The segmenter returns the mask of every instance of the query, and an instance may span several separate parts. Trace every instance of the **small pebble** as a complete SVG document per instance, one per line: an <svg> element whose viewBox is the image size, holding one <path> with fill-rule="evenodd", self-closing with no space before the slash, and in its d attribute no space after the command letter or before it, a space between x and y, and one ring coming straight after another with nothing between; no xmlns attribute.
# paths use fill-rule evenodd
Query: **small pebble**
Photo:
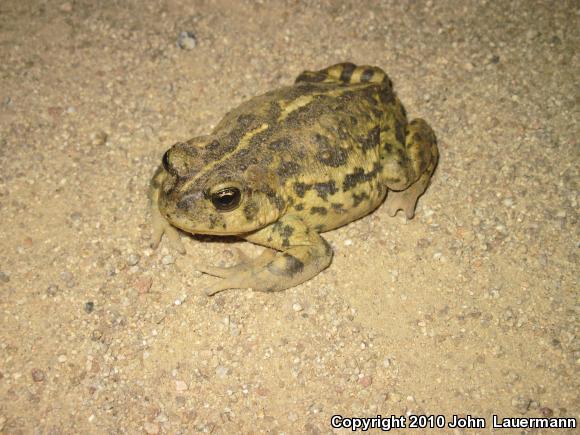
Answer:
<svg viewBox="0 0 580 435"><path fill-rule="evenodd" d="M222 366L218 366L215 370L216 375L221 378L224 378L229 373L229 369L226 367Z"/></svg>
<svg viewBox="0 0 580 435"><path fill-rule="evenodd" d="M351 239L347 239L344 241L344 245L346 246L350 246L353 245L353 241Z"/></svg>
<svg viewBox="0 0 580 435"><path fill-rule="evenodd" d="M525 36L528 41L530 41L540 36L540 32L534 29L531 29L527 31Z"/></svg>
<svg viewBox="0 0 580 435"><path fill-rule="evenodd" d="M295 312L299 312L303 310L303 309L302 305L298 303L294 303L292 306L292 308Z"/></svg>
<svg viewBox="0 0 580 435"><path fill-rule="evenodd" d="M31 370L31 375L34 382L42 382L45 378L45 374L42 370L35 368Z"/></svg>
<svg viewBox="0 0 580 435"><path fill-rule="evenodd" d="M108 135L105 131L100 131L96 133L92 133L90 137L91 141L94 146L102 146L106 144L108 140Z"/></svg>
<svg viewBox="0 0 580 435"><path fill-rule="evenodd" d="M239 336L240 334L240 330L238 326L234 324L231 324L229 325L230 335L235 336Z"/></svg>
<svg viewBox="0 0 580 435"><path fill-rule="evenodd" d="M140 260L140 256L137 254L133 253L128 256L126 261L129 266L134 266L138 264Z"/></svg>
<svg viewBox="0 0 580 435"><path fill-rule="evenodd" d="M179 380L177 380L176 379L175 384L176 391L181 392L185 391L188 389L188 385L183 381Z"/></svg>
<svg viewBox="0 0 580 435"><path fill-rule="evenodd" d="M540 412L544 418L545 417L548 418L553 416L553 410L550 408L546 407L542 407L541 409L540 407Z"/></svg>
<svg viewBox="0 0 580 435"><path fill-rule="evenodd" d="M59 363L63 363L67 361L67 357L64 355L59 355L57 360L58 360Z"/></svg>
<svg viewBox="0 0 580 435"><path fill-rule="evenodd" d="M69 217L73 223L77 223L81 221L82 215L80 212L76 211L72 213L71 213Z"/></svg>
<svg viewBox="0 0 580 435"><path fill-rule="evenodd" d="M513 398L511 402L512 406L519 412L523 414L525 414L528 410L530 406L531 400L531 399L525 397L520 395Z"/></svg>
<svg viewBox="0 0 580 435"><path fill-rule="evenodd" d="M137 290L140 294L143 294L148 293L152 286L153 280L151 277L141 277L135 281L134 285Z"/></svg>
<svg viewBox="0 0 580 435"><path fill-rule="evenodd" d="M66 3L61 4L59 8L61 11L69 13L72 12L73 8L72 3L68 2L64 2Z"/></svg>
<svg viewBox="0 0 580 435"><path fill-rule="evenodd" d="M161 413L155 418L155 421L162 423L167 422L168 420L167 414Z"/></svg>
<svg viewBox="0 0 580 435"><path fill-rule="evenodd" d="M145 422L144 427L144 429L147 434L154 435L158 434L160 430L159 425L149 422Z"/></svg>
<svg viewBox="0 0 580 435"><path fill-rule="evenodd" d="M502 202L503 205L507 207L509 207L513 206L514 202L512 198L505 198Z"/></svg>
<svg viewBox="0 0 580 435"><path fill-rule="evenodd" d="M174 263L174 257L171 255L164 255L166 256L162 257L161 261L163 265L169 265Z"/></svg>
<svg viewBox="0 0 580 435"><path fill-rule="evenodd" d="M5 283L6 283L10 281L10 277L4 272L0 271L0 282Z"/></svg>
<svg viewBox="0 0 580 435"><path fill-rule="evenodd" d="M62 271L60 275L61 278L69 288L73 287L75 286L75 282L74 277L72 273L68 271Z"/></svg>
<svg viewBox="0 0 580 435"><path fill-rule="evenodd" d="M190 50L196 47L197 43L197 41L195 35L191 32L187 31L180 33L177 40L177 46L182 49L189 50Z"/></svg>
<svg viewBox="0 0 580 435"><path fill-rule="evenodd" d="M89 314L94 310L94 302L90 301L85 303L84 308L85 312Z"/></svg>
<svg viewBox="0 0 580 435"><path fill-rule="evenodd" d="M372 385L372 381L373 381L371 376L364 376L358 380L359 384L363 387L366 388Z"/></svg>

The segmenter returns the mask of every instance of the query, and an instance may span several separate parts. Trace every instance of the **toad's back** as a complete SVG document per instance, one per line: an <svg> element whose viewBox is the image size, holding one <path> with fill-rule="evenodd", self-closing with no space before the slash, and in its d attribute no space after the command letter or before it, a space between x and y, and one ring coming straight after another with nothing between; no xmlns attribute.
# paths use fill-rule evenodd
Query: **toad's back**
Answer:
<svg viewBox="0 0 580 435"><path fill-rule="evenodd" d="M239 172L258 165L275 173L281 186L280 192L291 212L298 214L319 231L325 231L345 224L367 213L378 206L387 192L387 178L396 179L401 160L405 158L405 127L407 123L404 109L394 94L390 80L383 71L375 67L355 67L350 64L340 64L321 71L304 73L298 77L294 86L278 89L252 99L227 114L212 133L216 138L213 165L231 165L233 171ZM391 167L390 173L383 170Z"/></svg>

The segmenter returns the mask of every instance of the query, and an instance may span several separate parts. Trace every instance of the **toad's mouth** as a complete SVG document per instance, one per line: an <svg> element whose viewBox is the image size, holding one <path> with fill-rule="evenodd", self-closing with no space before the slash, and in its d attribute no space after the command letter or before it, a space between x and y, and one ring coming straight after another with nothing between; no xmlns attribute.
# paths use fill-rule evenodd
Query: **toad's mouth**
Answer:
<svg viewBox="0 0 580 435"><path fill-rule="evenodd" d="M197 235L229 236L238 236L243 235L248 233L241 231L236 231L231 229L223 228L205 228L193 227L190 221L185 218L181 218L169 212L164 214L164 216L169 223L173 226L181 230L190 234Z"/></svg>

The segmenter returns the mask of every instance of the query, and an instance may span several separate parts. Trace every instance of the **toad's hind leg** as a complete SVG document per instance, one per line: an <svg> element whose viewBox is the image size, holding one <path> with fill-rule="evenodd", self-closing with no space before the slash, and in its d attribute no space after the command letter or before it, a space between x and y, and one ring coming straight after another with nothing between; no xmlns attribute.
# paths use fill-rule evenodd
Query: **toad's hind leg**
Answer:
<svg viewBox="0 0 580 435"><path fill-rule="evenodd" d="M213 268L208 272L225 278L206 289L206 294L211 295L226 289L241 288L251 288L262 291L277 291L292 287L302 283L315 276L330 264L332 257L332 250L326 241L299 218L294 216L284 216L278 221L264 228L244 237L249 241L272 248L256 260L236 266L231 269L219 270Z"/></svg>
<svg viewBox="0 0 580 435"><path fill-rule="evenodd" d="M398 210L403 210L408 220L414 216L414 212L418 198L424 193L437 164L438 158L438 151L435 134L429 125L423 119L415 119L406 126L406 155L403 159L405 168L406 179L393 184L387 183L389 190L386 202L387 212L390 216L395 216Z"/></svg>

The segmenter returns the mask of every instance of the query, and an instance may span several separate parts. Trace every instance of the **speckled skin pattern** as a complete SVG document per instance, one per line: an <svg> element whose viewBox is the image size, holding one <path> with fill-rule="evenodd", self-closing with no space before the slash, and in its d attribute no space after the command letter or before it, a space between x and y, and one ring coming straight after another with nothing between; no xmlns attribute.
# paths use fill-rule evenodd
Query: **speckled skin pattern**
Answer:
<svg viewBox="0 0 580 435"><path fill-rule="evenodd" d="M365 215L377 208L386 197L387 210L392 217L401 209L412 219L418 197L425 191L438 160L435 134L422 118L408 122L405 110L395 94L388 76L380 68L342 63L317 71L304 71L292 86L284 87L253 98L228 113L210 135L175 144L164 154L162 164L150 183L154 231L153 245L157 246L164 232L181 252L185 252L174 227L193 234L236 235L251 242L271 248L258 258L229 268L203 267L200 271L223 278L206 292L212 294L230 288L250 288L266 291L278 291L300 284L316 275L330 264L333 251L319 233L339 227Z"/></svg>

